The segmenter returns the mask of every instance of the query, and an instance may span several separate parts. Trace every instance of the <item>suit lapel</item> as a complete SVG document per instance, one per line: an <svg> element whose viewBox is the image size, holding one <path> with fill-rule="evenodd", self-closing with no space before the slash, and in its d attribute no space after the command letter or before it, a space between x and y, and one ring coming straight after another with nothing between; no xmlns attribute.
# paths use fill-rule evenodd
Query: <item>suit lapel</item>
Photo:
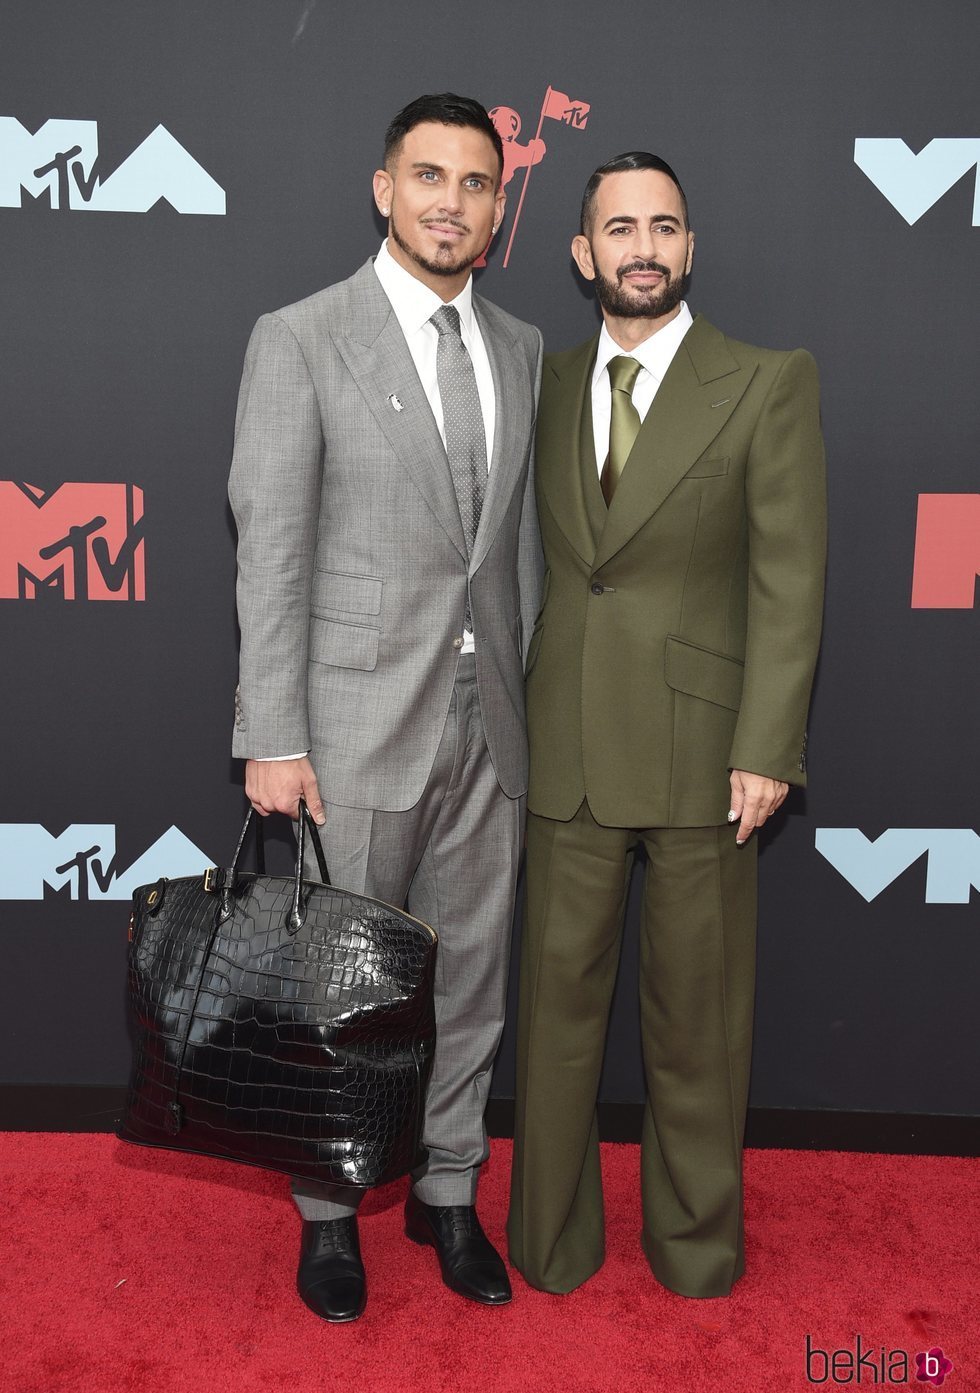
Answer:
<svg viewBox="0 0 980 1393"><path fill-rule="evenodd" d="M607 506L601 489L600 474L596 457L591 384L593 364L590 365L587 381L587 389L584 393L581 420L579 452L579 461L581 484L593 540L593 555L606 525L608 514Z"/></svg>
<svg viewBox="0 0 980 1393"><path fill-rule="evenodd" d="M683 339L642 425L618 485L594 559L596 569L618 552L645 524L728 421L756 370L742 367L733 356L722 334L699 315Z"/></svg>
<svg viewBox="0 0 980 1393"><path fill-rule="evenodd" d="M335 334L338 349L380 427L434 515L465 559L466 546L447 454L399 323L369 261L350 279L350 321ZM498 409L498 422L504 414Z"/></svg>
<svg viewBox="0 0 980 1393"><path fill-rule="evenodd" d="M576 349L546 361L543 378L535 463L538 486L556 522L572 546L586 564L591 566L596 546L582 469L587 465L594 470L594 448L586 434L586 416L591 434L591 377L598 341L597 336ZM589 458L583 462L583 441Z"/></svg>
<svg viewBox="0 0 980 1393"><path fill-rule="evenodd" d="M470 566L471 573L475 572L486 555L508 508L526 456L528 426L533 417L533 405L524 354L519 351L511 333L493 316L493 307L474 294L473 301L474 312L490 363L495 395L494 442L486 493Z"/></svg>

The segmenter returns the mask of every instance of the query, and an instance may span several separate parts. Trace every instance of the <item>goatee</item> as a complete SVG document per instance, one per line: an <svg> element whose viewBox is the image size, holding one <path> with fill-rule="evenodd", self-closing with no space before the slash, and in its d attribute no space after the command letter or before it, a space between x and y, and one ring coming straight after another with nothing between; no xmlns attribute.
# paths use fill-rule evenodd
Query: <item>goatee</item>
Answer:
<svg viewBox="0 0 980 1393"><path fill-rule="evenodd" d="M475 255L469 258L455 256L456 249L449 243L441 243L439 249L449 254L447 259L433 260L424 256L401 236L392 214L389 222L390 234L401 250L423 269L433 275L449 277L457 275L472 265L477 258Z"/></svg>
<svg viewBox="0 0 980 1393"><path fill-rule="evenodd" d="M616 282L609 281L596 268L595 275L596 295L603 309L611 316L624 319L651 318L660 318L674 310L683 300L685 278L683 274L676 282L672 278L668 268L657 262L636 262L618 270ZM655 291L646 291L624 287L622 278L634 271L656 271L665 277L665 283Z"/></svg>

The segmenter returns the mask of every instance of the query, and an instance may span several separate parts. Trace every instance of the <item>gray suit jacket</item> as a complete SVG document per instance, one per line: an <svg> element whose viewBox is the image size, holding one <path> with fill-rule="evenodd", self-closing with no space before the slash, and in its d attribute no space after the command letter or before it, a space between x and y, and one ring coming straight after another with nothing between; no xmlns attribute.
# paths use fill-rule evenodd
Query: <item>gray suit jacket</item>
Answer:
<svg viewBox="0 0 980 1393"><path fill-rule="evenodd" d="M532 477L533 426L541 368L540 333L474 294L474 309L490 359L496 398L495 439L484 509L470 564L446 453L397 319L369 261L352 278L259 320L248 347L240 394L229 493L238 528L238 608L242 640L233 752L239 758L287 755L310 748L324 799L349 806L403 811L420 798L448 715L468 589L477 638L477 679L488 745L499 784L513 798L527 790L527 758L522 665L539 602L541 566Z"/></svg>

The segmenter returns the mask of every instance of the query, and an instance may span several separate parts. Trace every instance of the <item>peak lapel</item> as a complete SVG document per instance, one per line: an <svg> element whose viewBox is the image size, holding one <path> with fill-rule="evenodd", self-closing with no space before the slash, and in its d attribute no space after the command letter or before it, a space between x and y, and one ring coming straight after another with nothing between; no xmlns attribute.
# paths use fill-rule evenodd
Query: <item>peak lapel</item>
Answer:
<svg viewBox="0 0 980 1393"><path fill-rule="evenodd" d="M369 260L350 280L349 322L336 334L337 347L387 439L434 515L464 559L467 549L445 448L399 323ZM391 400L393 395L403 409L396 409Z"/></svg>
<svg viewBox="0 0 980 1393"><path fill-rule="evenodd" d="M531 388L523 351L493 312L493 308L475 294L473 300L474 312L489 359L495 395L494 434L493 450L485 498L470 566L471 573L477 569L486 555L509 505L526 454L528 425L534 414Z"/></svg>
<svg viewBox="0 0 980 1393"><path fill-rule="evenodd" d="M543 376L535 461L537 484L558 525L572 546L586 564L591 566L595 550L595 540L583 485L582 460L582 425L586 410L591 420L591 377L598 341L598 335L571 352L546 361Z"/></svg>
<svg viewBox="0 0 980 1393"><path fill-rule="evenodd" d="M650 518L727 422L754 374L754 368L742 368L729 349L723 335L699 315L680 345L637 436L608 513L608 518L593 562L597 569L619 551Z"/></svg>

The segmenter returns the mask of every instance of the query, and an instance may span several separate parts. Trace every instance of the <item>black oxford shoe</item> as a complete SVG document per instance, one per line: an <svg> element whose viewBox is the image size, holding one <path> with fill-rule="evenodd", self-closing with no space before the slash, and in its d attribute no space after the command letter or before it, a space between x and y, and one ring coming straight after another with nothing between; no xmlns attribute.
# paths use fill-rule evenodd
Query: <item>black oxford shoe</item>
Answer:
<svg viewBox="0 0 980 1393"><path fill-rule="evenodd" d="M328 1221L303 1221L297 1287L301 1300L319 1317L334 1323L354 1321L364 1312L366 1301L366 1279L360 1252L356 1217L349 1217Z"/></svg>
<svg viewBox="0 0 980 1393"><path fill-rule="evenodd" d="M410 1191L405 1208L405 1231L408 1238L419 1244L434 1246L438 1255L444 1283L457 1294L485 1305L503 1305L512 1299L511 1287L504 1263L484 1233L474 1206L432 1206L424 1204Z"/></svg>

